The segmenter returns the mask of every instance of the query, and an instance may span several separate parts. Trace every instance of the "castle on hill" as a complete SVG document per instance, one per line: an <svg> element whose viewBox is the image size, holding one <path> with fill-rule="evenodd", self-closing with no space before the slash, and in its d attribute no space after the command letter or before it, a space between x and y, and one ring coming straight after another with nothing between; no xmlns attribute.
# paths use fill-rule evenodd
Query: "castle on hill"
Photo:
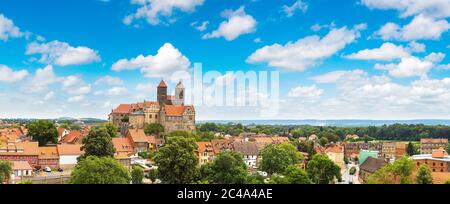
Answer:
<svg viewBox="0 0 450 204"><path fill-rule="evenodd" d="M185 93L185 88L181 82L178 83L175 88L175 95L167 95L167 85L162 79L157 88L157 101L145 101L132 104L121 104L109 114L109 121L120 128L122 133L128 128L139 129L144 128L146 124L157 123L161 124L163 126L166 133L178 130L191 131L195 131L195 110L193 105L184 105Z"/></svg>

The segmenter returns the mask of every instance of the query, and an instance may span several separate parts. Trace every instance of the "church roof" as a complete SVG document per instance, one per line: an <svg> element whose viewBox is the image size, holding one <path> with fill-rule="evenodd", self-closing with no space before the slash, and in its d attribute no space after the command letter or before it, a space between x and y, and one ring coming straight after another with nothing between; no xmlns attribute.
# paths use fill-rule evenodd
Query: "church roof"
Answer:
<svg viewBox="0 0 450 204"><path fill-rule="evenodd" d="M158 86L159 87L167 87L166 82L165 84L164 80L161 80Z"/></svg>
<svg viewBox="0 0 450 204"><path fill-rule="evenodd" d="M184 89L185 88L181 81L176 85L176 88Z"/></svg>
<svg viewBox="0 0 450 204"><path fill-rule="evenodd" d="M167 116L182 116L186 109L191 108L193 111L193 106L187 106L171 105L165 105L165 112Z"/></svg>

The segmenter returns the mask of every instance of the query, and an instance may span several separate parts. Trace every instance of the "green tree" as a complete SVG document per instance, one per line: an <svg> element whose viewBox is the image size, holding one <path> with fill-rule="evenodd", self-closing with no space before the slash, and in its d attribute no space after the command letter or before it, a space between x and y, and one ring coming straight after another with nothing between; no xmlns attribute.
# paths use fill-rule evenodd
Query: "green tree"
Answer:
<svg viewBox="0 0 450 204"><path fill-rule="evenodd" d="M450 179L448 180L443 184L450 184Z"/></svg>
<svg viewBox="0 0 450 204"><path fill-rule="evenodd" d="M118 128L113 124L111 123L107 123L102 126L107 130L107 131L110 137L112 138L117 137Z"/></svg>
<svg viewBox="0 0 450 204"><path fill-rule="evenodd" d="M294 165L289 165L291 166L288 166L284 173L285 177L289 184L310 184L312 183L307 174L306 171L305 171Z"/></svg>
<svg viewBox="0 0 450 204"><path fill-rule="evenodd" d="M33 122L32 122L27 125L28 131L27 135L31 137L34 141L38 141L39 145L40 146L44 146L49 143L57 144L58 140L58 132L56 127L51 121L47 120L38 120Z"/></svg>
<svg viewBox="0 0 450 204"><path fill-rule="evenodd" d="M164 128L161 124L157 123L150 123L152 124L148 124L144 127L144 131L146 135L159 135L159 134L164 132Z"/></svg>
<svg viewBox="0 0 450 204"><path fill-rule="evenodd" d="M449 153L450 155L450 142L446 148L447 153Z"/></svg>
<svg viewBox="0 0 450 204"><path fill-rule="evenodd" d="M433 181L430 168L427 165L423 164L419 167L416 177L416 183L421 184L432 184L433 182Z"/></svg>
<svg viewBox="0 0 450 204"><path fill-rule="evenodd" d="M133 166L133 168L131 172L131 176L132 184L142 184L143 182L144 177L144 173L142 168L138 166Z"/></svg>
<svg viewBox="0 0 450 204"><path fill-rule="evenodd" d="M240 153L236 152L227 151L225 152L219 153L212 163L204 165L202 173L210 183L219 184L241 184L245 183L248 176L247 173L247 167Z"/></svg>
<svg viewBox="0 0 450 204"><path fill-rule="evenodd" d="M157 180L158 176L158 170L156 169L152 169L148 172L147 176L149 180L150 179L151 182L153 183Z"/></svg>
<svg viewBox="0 0 450 204"><path fill-rule="evenodd" d="M265 146L261 151L260 155L262 158L260 166L261 170L266 172L270 175L274 173L280 173L284 172L289 165L297 164L301 158L300 154L297 151L296 147L291 144L287 143L282 143L280 144L270 144Z"/></svg>
<svg viewBox="0 0 450 204"><path fill-rule="evenodd" d="M407 146L407 154L410 156L414 155L415 153L416 155L416 151L414 146L412 142L409 142Z"/></svg>
<svg viewBox="0 0 450 204"><path fill-rule="evenodd" d="M184 184L193 183L198 171L197 167L197 157L194 152L197 148L197 146L194 139L175 136L167 138L167 142L164 146L160 148L155 158L155 162L158 167L158 176L164 183L175 184Z"/></svg>
<svg viewBox="0 0 450 204"><path fill-rule="evenodd" d="M341 178L340 167L337 165L326 156L324 155L314 155L310 161L308 163L307 168L307 172L309 177L313 183L318 184L328 184L332 182L336 179L341 180Z"/></svg>
<svg viewBox="0 0 450 204"><path fill-rule="evenodd" d="M405 156L395 161L393 164L388 164L384 166L368 177L367 183L372 184L409 184L413 182L411 176L413 171L415 167L413 160L411 160Z"/></svg>
<svg viewBox="0 0 450 204"><path fill-rule="evenodd" d="M5 181L7 182L10 178L12 171L12 164L8 161L4 160L0 160L0 184L1 184Z"/></svg>
<svg viewBox="0 0 450 204"><path fill-rule="evenodd" d="M83 157L91 156L106 157L104 156L112 157L114 156L115 150L114 146L112 142L112 139L106 128L102 127L95 127L90 130L90 131L88 135L84 138L82 142L83 144L84 153Z"/></svg>
<svg viewBox="0 0 450 204"><path fill-rule="evenodd" d="M327 138L325 137L323 137L319 139L319 143L323 146L326 146L329 142Z"/></svg>
<svg viewBox="0 0 450 204"><path fill-rule="evenodd" d="M287 177L283 175L276 173L275 173L271 175L267 183L270 184L290 184L290 183Z"/></svg>
<svg viewBox="0 0 450 204"><path fill-rule="evenodd" d="M264 181L264 177L258 173L251 173L253 174L249 174L247 178L246 184L262 184L266 183Z"/></svg>
<svg viewBox="0 0 450 204"><path fill-rule="evenodd" d="M127 184L130 182L130 178L128 170L121 164L113 158L109 157L103 157L89 156L84 159L80 160L71 174L71 178L69 183L76 184Z"/></svg>

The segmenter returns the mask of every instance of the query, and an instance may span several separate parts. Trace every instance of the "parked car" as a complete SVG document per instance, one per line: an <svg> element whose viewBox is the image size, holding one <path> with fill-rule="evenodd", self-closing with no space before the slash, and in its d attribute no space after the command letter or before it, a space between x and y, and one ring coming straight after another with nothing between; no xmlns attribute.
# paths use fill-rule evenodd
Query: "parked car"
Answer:
<svg viewBox="0 0 450 204"><path fill-rule="evenodd" d="M51 172L51 171L50 167L46 166L44 169L45 172Z"/></svg>
<svg viewBox="0 0 450 204"><path fill-rule="evenodd" d="M64 170L62 168L58 168L58 172L63 172Z"/></svg>

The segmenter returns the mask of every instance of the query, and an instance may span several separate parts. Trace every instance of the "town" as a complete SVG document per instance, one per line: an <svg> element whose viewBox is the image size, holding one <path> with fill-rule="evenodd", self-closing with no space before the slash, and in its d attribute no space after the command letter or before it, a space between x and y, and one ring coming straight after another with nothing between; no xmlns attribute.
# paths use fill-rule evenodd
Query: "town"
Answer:
<svg viewBox="0 0 450 204"><path fill-rule="evenodd" d="M157 89L157 102L147 101L134 104L121 104L109 114L109 121L53 120L21 120L3 119L0 123L0 182L8 184L155 184L161 183L176 184L357 184L450 184L450 162L448 137L450 133L450 126L405 125L401 124L363 127L344 127L297 125L243 125L239 123L196 123L194 106L184 104L184 87L180 81L175 88L175 96L167 96L167 85L162 80Z"/></svg>

